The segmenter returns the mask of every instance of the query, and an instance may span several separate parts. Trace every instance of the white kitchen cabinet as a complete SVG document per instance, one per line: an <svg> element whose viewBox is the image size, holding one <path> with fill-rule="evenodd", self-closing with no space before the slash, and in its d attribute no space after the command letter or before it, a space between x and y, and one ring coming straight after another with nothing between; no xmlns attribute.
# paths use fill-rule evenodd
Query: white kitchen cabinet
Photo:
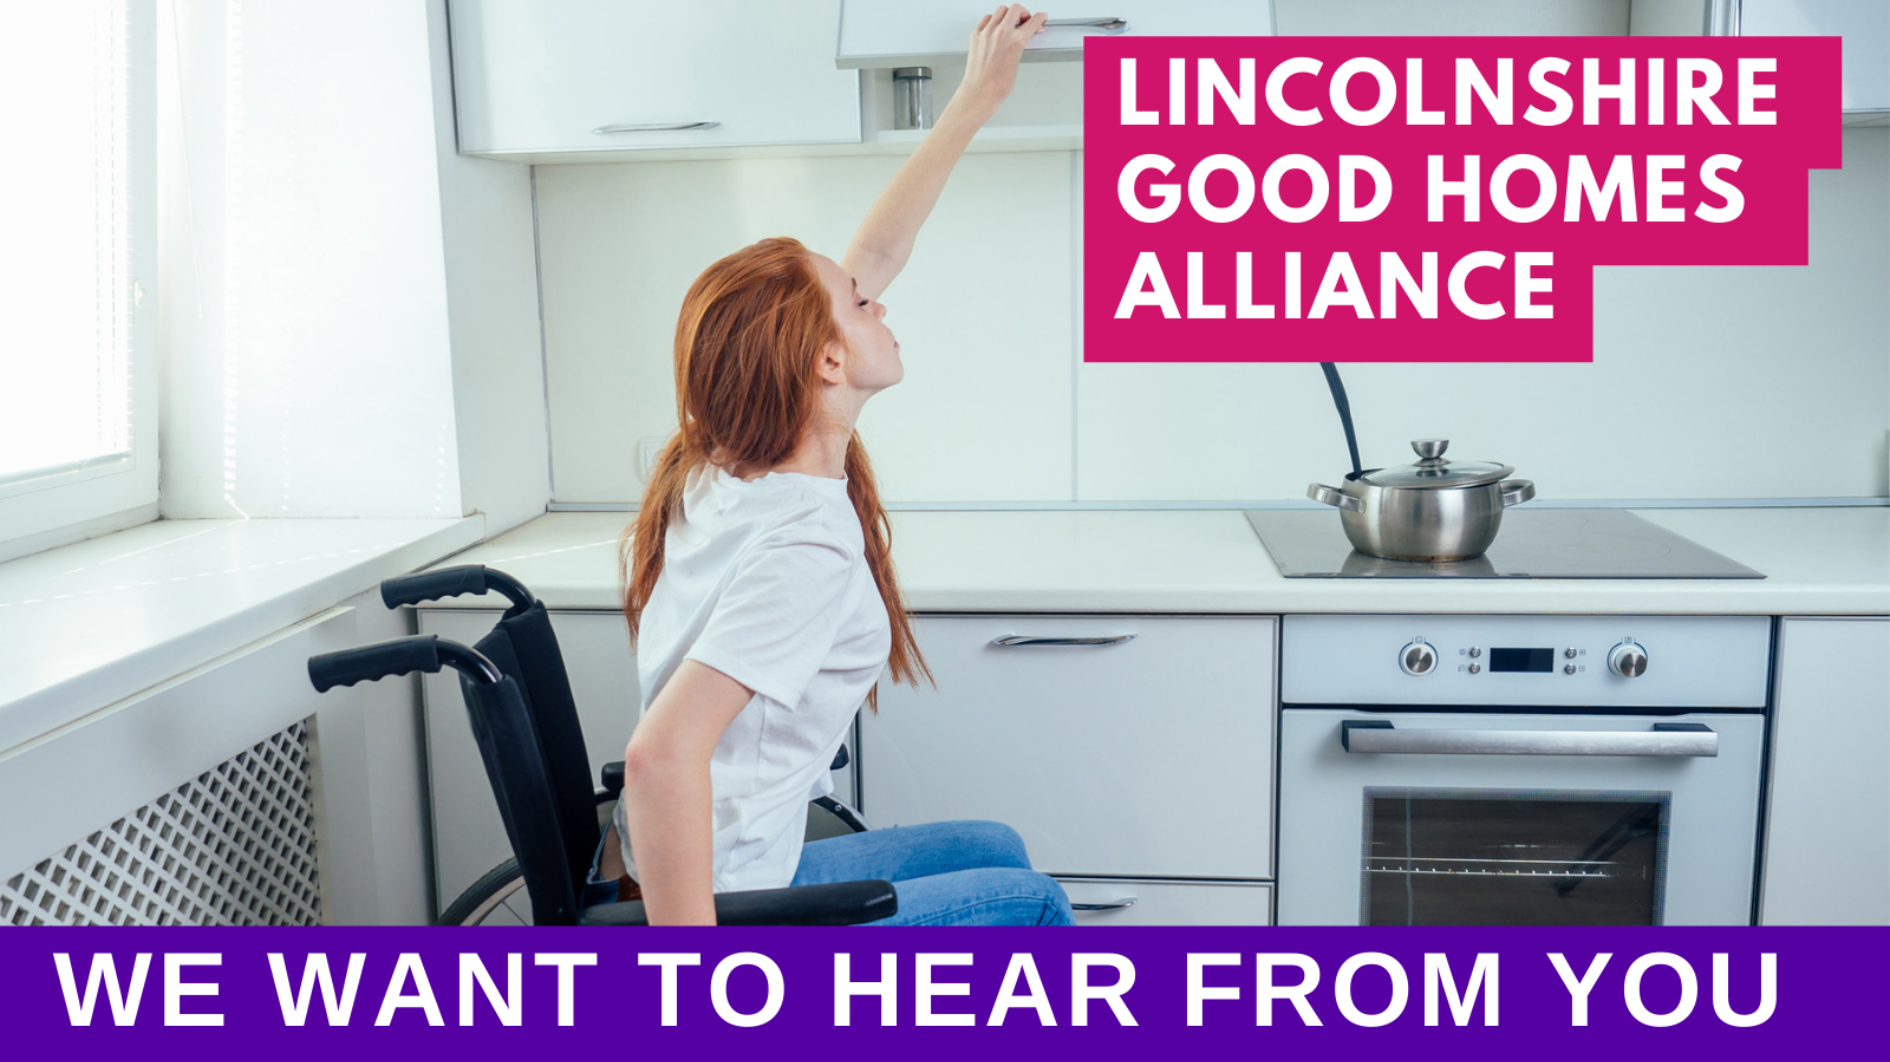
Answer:
<svg viewBox="0 0 1890 1062"><path fill-rule="evenodd" d="M913 626L938 688L881 684L879 712L861 716L861 803L874 827L958 819L987 819L1007 823L1022 835L1035 867L1059 875L1164 878L1270 879L1271 875L1276 619L1268 617L1008 615L917 617ZM993 644L1018 637L1104 640L1093 644Z"/></svg>
<svg viewBox="0 0 1890 1062"><path fill-rule="evenodd" d="M1251 883L1191 882L1070 878L1059 878L1074 908L1073 913L1078 925L1270 925L1273 921L1271 884Z"/></svg>
<svg viewBox="0 0 1890 1062"><path fill-rule="evenodd" d="M1858 118L1883 117L1890 109L1890 5L1881 0L1739 0L1737 29L1740 36L1840 36L1842 40L1843 105L1848 124L1859 124Z"/></svg>
<svg viewBox="0 0 1890 1062"><path fill-rule="evenodd" d="M747 0L693 0L689 3L660 3L648 0L452 0L450 11L459 151L494 158L550 155L790 144L855 143L861 139L858 74L832 65L838 0L801 0L787 4Z"/></svg>
<svg viewBox="0 0 1890 1062"><path fill-rule="evenodd" d="M470 726L455 671L447 669L425 677L423 687L438 904L442 909L485 872L512 855ZM551 611L551 619L565 662L595 780L603 764L620 759L641 704L638 680L623 616L615 611ZM419 611L419 631L471 645L490 632L502 613L467 609L423 609Z"/></svg>
<svg viewBox="0 0 1890 1062"><path fill-rule="evenodd" d="M927 64L966 56L969 35L981 16L991 13L996 6L984 0L843 0L836 63L842 67L880 68ZM1266 0L1094 0L1081 7L1051 9L1053 22L1121 21L1120 29L1075 25L1052 26L1026 46L1024 60L1081 60L1084 39L1097 34L1127 36L1264 36L1273 33L1271 4Z"/></svg>
<svg viewBox="0 0 1890 1062"><path fill-rule="evenodd" d="M1890 618L1785 618L1780 624L1774 723L1760 913L1760 924L1890 925Z"/></svg>

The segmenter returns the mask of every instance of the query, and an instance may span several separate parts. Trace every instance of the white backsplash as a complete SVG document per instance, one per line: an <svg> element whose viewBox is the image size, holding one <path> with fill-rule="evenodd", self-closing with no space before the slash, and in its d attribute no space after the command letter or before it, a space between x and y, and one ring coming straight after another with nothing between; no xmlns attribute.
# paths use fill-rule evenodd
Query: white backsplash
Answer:
<svg viewBox="0 0 1890 1062"><path fill-rule="evenodd" d="M1444 435L1457 455L1510 462L1549 499L1870 497L1885 493L1890 392L1890 132L1847 130L1845 170L1811 173L1811 264L1807 267L1604 267L1595 281L1595 363L1578 365L1343 365L1367 465L1409 460L1408 439ZM1080 153L977 154L962 159L905 272L885 297L908 371L905 382L869 403L861 424L888 500L911 502L1302 499L1307 482L1344 473L1344 441L1316 365L1082 365L1074 337ZM538 167L538 209L556 500L623 503L638 498L637 440L674 429L671 348L677 308L690 281L713 259L766 235L793 235L834 256L901 158L867 156Z"/></svg>

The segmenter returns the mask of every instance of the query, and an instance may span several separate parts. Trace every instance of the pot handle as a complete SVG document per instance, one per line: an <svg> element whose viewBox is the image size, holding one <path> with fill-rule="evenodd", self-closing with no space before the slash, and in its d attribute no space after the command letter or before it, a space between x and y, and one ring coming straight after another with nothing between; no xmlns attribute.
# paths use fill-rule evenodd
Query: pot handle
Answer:
<svg viewBox="0 0 1890 1062"><path fill-rule="evenodd" d="M1500 483L1502 504L1505 508L1531 500L1537 495L1533 482L1528 480L1514 480L1505 480Z"/></svg>
<svg viewBox="0 0 1890 1062"><path fill-rule="evenodd" d="M1311 499L1346 511L1359 512L1363 507L1358 499L1323 484L1313 483L1308 486L1307 496Z"/></svg>

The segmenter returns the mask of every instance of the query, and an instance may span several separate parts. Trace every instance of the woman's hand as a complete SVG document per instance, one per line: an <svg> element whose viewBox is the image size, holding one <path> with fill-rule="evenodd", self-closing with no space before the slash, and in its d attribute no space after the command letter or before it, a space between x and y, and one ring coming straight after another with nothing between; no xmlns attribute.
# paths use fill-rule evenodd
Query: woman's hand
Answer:
<svg viewBox="0 0 1890 1062"><path fill-rule="evenodd" d="M954 104L962 97L980 125L994 114L1012 91L1024 47L1034 35L1042 32L1047 13L1033 14L1021 4L1011 4L983 17L970 36L966 73L953 99Z"/></svg>

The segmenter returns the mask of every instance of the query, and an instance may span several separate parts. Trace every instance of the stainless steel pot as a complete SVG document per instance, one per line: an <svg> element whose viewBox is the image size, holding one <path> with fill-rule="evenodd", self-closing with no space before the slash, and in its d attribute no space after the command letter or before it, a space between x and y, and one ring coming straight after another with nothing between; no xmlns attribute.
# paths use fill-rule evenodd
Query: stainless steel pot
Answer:
<svg viewBox="0 0 1890 1062"><path fill-rule="evenodd" d="M1480 556L1495 539L1505 507L1533 499L1536 491L1531 480L1507 479L1514 467L1490 462L1451 462L1442 458L1449 440L1425 439L1411 443L1420 460L1412 464L1348 474L1337 489L1316 482L1308 487L1309 498L1339 508L1342 526L1353 547L1362 553L1393 560L1428 561L1460 561Z"/></svg>

